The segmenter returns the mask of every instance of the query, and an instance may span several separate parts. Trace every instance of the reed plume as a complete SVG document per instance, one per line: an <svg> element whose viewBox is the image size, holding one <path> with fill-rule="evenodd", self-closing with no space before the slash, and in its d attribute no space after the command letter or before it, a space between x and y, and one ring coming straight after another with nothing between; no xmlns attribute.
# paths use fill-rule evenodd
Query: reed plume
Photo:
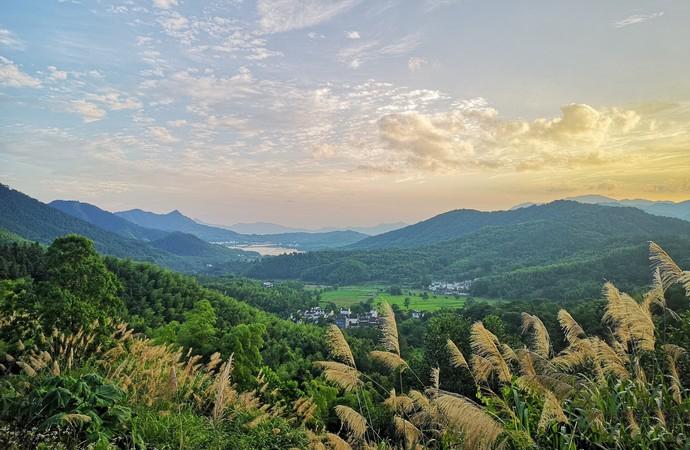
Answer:
<svg viewBox="0 0 690 450"><path fill-rule="evenodd" d="M521 316L522 320L522 330L523 334L533 330L532 342L533 350L541 356L548 357L550 353L550 337L542 321L536 315L532 315L523 312Z"/></svg>
<svg viewBox="0 0 690 450"><path fill-rule="evenodd" d="M359 440L363 439L368 427L366 419L363 416L353 409L344 405L339 405L335 407L335 412L343 425L348 431L351 436L356 439Z"/></svg>
<svg viewBox="0 0 690 450"><path fill-rule="evenodd" d="M488 449L493 446L503 431L502 427L480 407L467 399L462 397L448 394L443 394L436 399L435 402L441 412L448 420L450 425L459 429L463 434L466 448L479 449Z"/></svg>
<svg viewBox="0 0 690 450"><path fill-rule="evenodd" d="M351 367L356 368L354 358L349 345L339 327L335 325L330 325L326 333L327 343L331 354L333 358Z"/></svg>
<svg viewBox="0 0 690 450"><path fill-rule="evenodd" d="M510 380L512 376L511 372L500 350L500 343L498 339L495 335L485 328L481 322L475 322L471 328L471 347L475 353L473 359L478 367L479 376L478 379L483 381L487 380L491 373L494 373L500 381L505 382ZM475 369L473 363L473 372Z"/></svg>
<svg viewBox="0 0 690 450"><path fill-rule="evenodd" d="M382 313L381 326L382 338L381 343L384 348L390 352L400 355L399 339L395 316L393 309L388 303L384 301L381 306L382 308Z"/></svg>
<svg viewBox="0 0 690 450"><path fill-rule="evenodd" d="M451 366L455 368L463 367L469 370L469 366L464 356L460 350L454 342L450 338L447 341L447 348L450 355Z"/></svg>

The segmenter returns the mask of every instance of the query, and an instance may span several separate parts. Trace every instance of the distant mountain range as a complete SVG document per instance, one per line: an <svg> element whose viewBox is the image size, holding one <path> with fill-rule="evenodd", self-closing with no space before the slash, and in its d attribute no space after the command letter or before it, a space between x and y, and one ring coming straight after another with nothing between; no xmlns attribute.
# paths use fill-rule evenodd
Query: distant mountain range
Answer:
<svg viewBox="0 0 690 450"><path fill-rule="evenodd" d="M650 214L667 217L671 217L690 221L690 200L681 202L663 201L655 201L643 199L625 199L619 200L600 195L584 195L580 196L570 197L565 199L587 204L595 204L616 207L632 207L640 209ZM519 209L536 204L527 202L515 206L511 209Z"/></svg>
<svg viewBox="0 0 690 450"><path fill-rule="evenodd" d="M48 244L58 237L71 233L83 235L94 241L96 248L102 253L119 257L151 262L180 271L193 272L203 270L210 265L232 262L245 262L259 256L253 252L245 252L208 243L191 235L175 237L184 245L174 247L169 245L169 233L159 230L147 230L134 225L120 222L122 219L92 205L75 202L59 202L50 206L6 186L0 184L0 228L5 235L21 237L28 240ZM194 256L190 255L189 246L194 247Z"/></svg>
<svg viewBox="0 0 690 450"><path fill-rule="evenodd" d="M409 283L423 285L431 280L442 281L475 280L470 291L473 295L506 298L536 298L573 299L598 296L603 282L610 279L624 288L638 288L649 282L648 240L657 241L680 259L690 259L690 222L652 215L632 207L613 207L580 203L573 201L557 201L543 205L536 205L509 211L484 212L472 210L451 211L407 227L363 240L340 252L325 251L265 258L253 263L248 275L259 278L298 279L311 282L345 284L364 282Z"/></svg>
<svg viewBox="0 0 690 450"><path fill-rule="evenodd" d="M221 227L202 224L195 221L176 210L166 214L159 214L136 209L113 213L118 217L124 219L140 226L162 230L189 233L209 242L216 242L240 244L246 245L253 244L269 245L307 250L313 250L342 247L366 238L365 234L349 230L324 232L295 232L275 234L243 234Z"/></svg>
<svg viewBox="0 0 690 450"><path fill-rule="evenodd" d="M327 227L315 229L297 228L289 227L278 224L263 222L256 222L254 223L238 223L223 227L242 234L275 234L298 233L321 233L339 231L352 231L371 236L387 232L407 226L405 222L385 223L367 227L348 226L340 227Z"/></svg>
<svg viewBox="0 0 690 450"><path fill-rule="evenodd" d="M65 213L106 230L128 238L149 241L160 239L169 233L160 229L146 228L138 225L91 204L74 201L56 200L48 203L48 205Z"/></svg>

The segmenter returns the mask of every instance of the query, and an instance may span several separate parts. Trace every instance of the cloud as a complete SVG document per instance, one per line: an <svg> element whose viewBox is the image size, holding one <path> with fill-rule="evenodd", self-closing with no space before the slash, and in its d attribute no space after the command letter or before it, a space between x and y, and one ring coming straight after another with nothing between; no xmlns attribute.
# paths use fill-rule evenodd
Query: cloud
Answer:
<svg viewBox="0 0 690 450"><path fill-rule="evenodd" d="M178 4L177 0L153 0L153 3L154 7L162 9L169 9L174 6Z"/></svg>
<svg viewBox="0 0 690 450"><path fill-rule="evenodd" d="M68 72L59 70L54 66L49 66L48 69L50 73L50 78L54 80L66 80L68 76Z"/></svg>
<svg viewBox="0 0 690 450"><path fill-rule="evenodd" d="M89 123L101 120L107 115L106 111L100 108L96 105L92 103L88 102L84 100L76 100L71 102L70 111L77 113L81 115L84 122Z"/></svg>
<svg viewBox="0 0 690 450"><path fill-rule="evenodd" d="M427 11L432 11L441 7L447 6L450 5L455 4L459 1L457 0L425 0L424 3L424 9Z"/></svg>
<svg viewBox="0 0 690 450"><path fill-rule="evenodd" d="M180 140L176 138L169 132L169 130L163 127L158 126L154 126L148 128L149 135L158 141L165 144L169 144L174 143Z"/></svg>
<svg viewBox="0 0 690 450"><path fill-rule="evenodd" d="M646 14L637 14L629 16L623 19L617 21L612 24L616 28L623 28L632 25L638 24L654 19L662 17L665 13L662 11Z"/></svg>
<svg viewBox="0 0 690 450"><path fill-rule="evenodd" d="M428 61L420 57L412 57L408 59L408 67L410 71L415 72L416 72L420 70L429 63L428 62Z"/></svg>
<svg viewBox="0 0 690 450"><path fill-rule="evenodd" d="M130 97L124 97L122 93L115 91L109 91L102 94L91 94L87 96L88 100L101 103L110 110L116 111L121 110L140 109L143 105L138 99Z"/></svg>
<svg viewBox="0 0 690 450"><path fill-rule="evenodd" d="M358 31L347 31L345 34L348 39L356 40L361 38L361 37Z"/></svg>
<svg viewBox="0 0 690 450"><path fill-rule="evenodd" d="M41 81L21 71L17 65L12 61L4 57L0 56L0 85L12 87L27 87L36 88L40 86Z"/></svg>
<svg viewBox="0 0 690 450"><path fill-rule="evenodd" d="M389 114L382 117L377 121L380 139L384 146L393 152L392 163L402 167L432 171L450 171L470 168L527 170L600 164L620 157L633 146L641 146L646 134L656 134L649 131L650 120L642 127L642 117L634 110L615 108L596 109L586 104L571 104L561 107L561 116L554 118L540 118L532 121L500 119L496 110L488 107L460 106L446 112L427 114L416 112Z"/></svg>
<svg viewBox="0 0 690 450"><path fill-rule="evenodd" d="M361 2L363 0L259 0L257 6L260 25L263 31L270 33L276 33L311 27L327 21L349 10Z"/></svg>
<svg viewBox="0 0 690 450"><path fill-rule="evenodd" d="M378 59L396 57L410 52L419 46L421 42L421 36L418 32L403 37L391 43L384 44L377 41L370 41L351 46L341 50L338 56L339 60L354 69L358 68L364 63Z"/></svg>
<svg viewBox="0 0 690 450"><path fill-rule="evenodd" d="M6 29L0 28L0 46L3 46L15 49L22 49L24 46L22 42L10 31Z"/></svg>

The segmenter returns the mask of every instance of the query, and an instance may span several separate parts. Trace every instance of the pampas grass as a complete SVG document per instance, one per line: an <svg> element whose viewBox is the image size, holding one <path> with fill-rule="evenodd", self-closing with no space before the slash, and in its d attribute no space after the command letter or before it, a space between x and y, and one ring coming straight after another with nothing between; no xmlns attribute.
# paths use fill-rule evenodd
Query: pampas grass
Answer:
<svg viewBox="0 0 690 450"><path fill-rule="evenodd" d="M335 412L343 425L348 431L351 436L357 440L363 439L368 427L366 419L359 413L350 407L343 405L339 405L335 407Z"/></svg>

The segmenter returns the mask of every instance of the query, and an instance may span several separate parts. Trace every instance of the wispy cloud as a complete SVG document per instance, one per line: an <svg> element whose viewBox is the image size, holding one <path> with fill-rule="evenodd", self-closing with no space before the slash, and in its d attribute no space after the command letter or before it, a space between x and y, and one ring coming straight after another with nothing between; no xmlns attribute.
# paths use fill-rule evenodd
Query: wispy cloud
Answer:
<svg viewBox="0 0 690 450"><path fill-rule="evenodd" d="M662 11L646 14L639 14L631 15L623 19L617 21L612 24L616 28L623 28L628 26L643 23L655 19L662 17L665 13Z"/></svg>
<svg viewBox="0 0 690 450"><path fill-rule="evenodd" d="M162 9L169 9L178 4L177 0L153 0L153 3L154 7Z"/></svg>
<svg viewBox="0 0 690 450"><path fill-rule="evenodd" d="M0 46L8 47L15 49L23 49L24 45L22 41L17 38L16 35L9 30L0 28Z"/></svg>
<svg viewBox="0 0 690 450"><path fill-rule="evenodd" d="M257 9L260 19L260 26L265 32L272 33L284 32L314 26L327 21L349 10L361 2L363 0L258 0Z"/></svg>
<svg viewBox="0 0 690 450"><path fill-rule="evenodd" d="M107 115L106 111L100 108L96 105L92 103L88 102L84 100L76 100L71 102L69 110L76 113L80 114L82 118L85 123L90 123L98 121L102 119Z"/></svg>
<svg viewBox="0 0 690 450"><path fill-rule="evenodd" d="M12 61L4 57L0 56L0 85L18 88L23 87L37 88L41 85L41 81L24 72Z"/></svg>
<svg viewBox="0 0 690 450"><path fill-rule="evenodd" d="M390 43L382 43L376 40L363 42L346 48L340 51L338 56L341 62L346 64L353 69L359 68L364 63L381 58L394 57L406 54L417 48L421 42L421 33L410 34Z"/></svg>

